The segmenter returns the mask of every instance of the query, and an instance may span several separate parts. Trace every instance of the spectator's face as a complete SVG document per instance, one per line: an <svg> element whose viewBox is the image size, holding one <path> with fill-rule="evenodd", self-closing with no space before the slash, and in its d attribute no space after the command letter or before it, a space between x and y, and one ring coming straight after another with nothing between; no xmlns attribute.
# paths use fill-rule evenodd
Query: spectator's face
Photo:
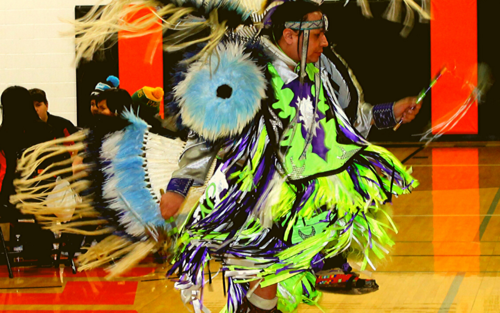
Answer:
<svg viewBox="0 0 500 313"><path fill-rule="evenodd" d="M33 101L34 107L39 117L42 121L47 122L48 118L48 104L45 102Z"/></svg>
<svg viewBox="0 0 500 313"><path fill-rule="evenodd" d="M116 116L116 114L110 111L107 105L107 101L105 100L103 100L99 102L97 106L98 110L98 114L109 116Z"/></svg>
<svg viewBox="0 0 500 313"><path fill-rule="evenodd" d="M94 115L99 114L99 110L97 104L97 100L93 99L90 102L91 108L90 108L92 115Z"/></svg>

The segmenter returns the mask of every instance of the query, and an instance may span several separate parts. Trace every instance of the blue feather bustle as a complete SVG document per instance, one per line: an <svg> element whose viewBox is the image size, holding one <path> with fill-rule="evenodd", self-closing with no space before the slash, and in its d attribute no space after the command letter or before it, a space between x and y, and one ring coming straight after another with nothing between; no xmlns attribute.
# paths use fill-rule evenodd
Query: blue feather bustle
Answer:
<svg viewBox="0 0 500 313"><path fill-rule="evenodd" d="M190 65L182 60L190 59L199 53L203 48L206 44L199 44L188 48L186 50L182 55L180 61L177 61L170 71L170 83L166 86L165 90L164 101L165 111L168 116L176 116L176 126L179 131L187 131L188 127L184 124L180 115L180 108L178 99L175 99L174 94L172 91L175 87L185 79L189 66ZM172 54L168 54L171 63L173 58Z"/></svg>
<svg viewBox="0 0 500 313"><path fill-rule="evenodd" d="M174 70L172 77L174 93L164 98L168 113L178 116L178 123L182 125L181 128L190 128L209 141L213 141L223 138L230 138L239 134L255 116L260 109L261 102L268 97L269 83L266 64L270 61L264 52L264 48L258 40L243 39L236 35L231 33L219 45L217 51L205 61L200 61L188 66L182 61ZM199 46L184 55L184 60L195 54L204 46Z"/></svg>
<svg viewBox="0 0 500 313"><path fill-rule="evenodd" d="M123 120L105 116L99 116L95 119L95 123L89 131L89 134L87 140L87 145L85 163L93 165L88 172L89 178L93 183L90 187L81 194L81 196L93 198L92 205L100 214L100 218L109 221L110 225L118 225L118 215L109 206L109 201L104 196L102 187L107 179L109 179L109 175L102 170L109 165L109 160L103 160L101 157L102 142L108 134L116 132L121 130L127 126L127 122ZM120 232L118 227L116 231Z"/></svg>
<svg viewBox="0 0 500 313"><path fill-rule="evenodd" d="M132 112L127 111L122 115L130 124L123 130L121 139L117 142L116 149L116 155L104 170L108 175L105 184L111 184L112 192L104 195L110 202L110 207L117 211L123 224L125 224L125 231L130 235L139 237L137 231L130 231L131 228L135 229L138 227L142 229L147 225L153 227L164 227L165 223L158 208L159 199L148 189L148 182L144 168L144 139L148 126L144 121L139 118ZM138 232L143 235L144 231Z"/></svg>

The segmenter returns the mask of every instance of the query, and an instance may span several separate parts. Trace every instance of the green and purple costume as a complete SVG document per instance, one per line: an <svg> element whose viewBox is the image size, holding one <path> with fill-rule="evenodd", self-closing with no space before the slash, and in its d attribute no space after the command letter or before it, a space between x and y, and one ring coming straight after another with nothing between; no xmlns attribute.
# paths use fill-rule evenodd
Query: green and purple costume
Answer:
<svg viewBox="0 0 500 313"><path fill-rule="evenodd" d="M223 144L215 173L208 183L205 195L200 200L183 227L179 241L177 260L171 272L179 271L180 278L175 287L191 292L204 286L204 266L210 258L220 259L229 282L228 311L233 313L248 290L248 281L259 279L262 287L279 283L280 310L292 311L302 299L306 302L313 302L316 295L312 268L320 269L323 259L346 251L361 257L363 267L369 265L373 267L373 255L382 259L394 243L386 231L396 229L383 206L390 201L392 196L407 193L417 184L398 160L385 149L369 144L350 124L342 109L338 106L326 73L309 64L306 68L307 76L302 86L298 78L284 80L273 64L281 65L276 61L267 65L267 75L271 81L273 96L263 101L261 109L241 134Z"/></svg>

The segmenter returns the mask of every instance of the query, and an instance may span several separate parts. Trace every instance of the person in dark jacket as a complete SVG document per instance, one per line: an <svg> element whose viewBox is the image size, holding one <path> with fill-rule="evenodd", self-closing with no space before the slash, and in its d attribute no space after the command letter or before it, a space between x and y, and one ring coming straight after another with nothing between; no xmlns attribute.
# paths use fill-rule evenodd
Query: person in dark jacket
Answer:
<svg viewBox="0 0 500 313"><path fill-rule="evenodd" d="M33 105L40 119L48 125L50 129L53 139L67 137L76 132L77 128L68 120L64 118L50 114L48 110L49 103L47 99L46 94L42 89L34 88L29 90L31 97L32 97Z"/></svg>
<svg viewBox="0 0 500 313"><path fill-rule="evenodd" d="M50 135L50 130L47 124L40 119L33 105L29 91L25 87L13 86L6 89L1 95L2 115L2 124L0 128L0 150L2 157L0 161L4 160L0 173L4 174L0 178L0 216L5 217L12 217L14 220L22 218L30 219L30 216L22 216L20 212L10 203L9 199L15 192L13 183L15 178L16 172L17 160L26 149L39 143L53 139ZM23 245L23 254L25 258L36 259L43 263L48 264L50 260L54 235L49 231L41 229L40 225L36 224L31 224L15 223L13 232L20 235Z"/></svg>
<svg viewBox="0 0 500 313"><path fill-rule="evenodd" d="M9 204L8 200L10 195L14 193L13 183L17 159L25 149L33 145L52 139L49 134L49 130L47 125L41 121L33 105L29 91L25 87L13 86L6 89L1 95L2 115L2 124L0 127L0 150L2 152L4 163L1 172L5 173L0 179L0 203L5 206Z"/></svg>

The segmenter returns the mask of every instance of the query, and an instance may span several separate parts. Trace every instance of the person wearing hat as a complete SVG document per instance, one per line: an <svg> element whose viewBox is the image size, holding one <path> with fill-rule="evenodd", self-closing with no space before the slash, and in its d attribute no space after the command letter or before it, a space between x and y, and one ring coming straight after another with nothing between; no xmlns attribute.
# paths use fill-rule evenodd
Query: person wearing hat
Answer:
<svg viewBox="0 0 500 313"><path fill-rule="evenodd" d="M154 88L152 87L145 86L138 90L132 95L132 99L135 105L139 105L145 110L151 111L151 114L154 115L160 113L160 105L163 98L164 94L163 88L159 87Z"/></svg>
<svg viewBox="0 0 500 313"><path fill-rule="evenodd" d="M115 88L118 88L120 83L119 79L115 76L111 75L109 75L105 82L99 82L91 93L90 96L90 107L92 115L100 114L98 106L98 104L100 101L100 96L104 91Z"/></svg>
<svg viewBox="0 0 500 313"><path fill-rule="evenodd" d="M48 102L45 91L37 88L34 88L29 90L31 96L33 101L34 106L40 119L44 122L50 127L53 138L54 139L68 136L76 132L77 128L68 120L64 118L50 114L48 111L49 102Z"/></svg>
<svg viewBox="0 0 500 313"><path fill-rule="evenodd" d="M125 109L131 109L133 105L132 99L130 95L126 90L118 88L112 88L104 91L99 95L97 106L98 114L111 117L120 117Z"/></svg>
<svg viewBox="0 0 500 313"><path fill-rule="evenodd" d="M132 102L127 91L118 89L120 82L117 77L110 75L105 82L99 82L91 93L90 96L90 108L93 118L91 125L94 130L98 128L105 133L110 126L112 130L116 127L108 123L102 120L110 120L114 121L116 119L107 119L103 116L108 116L113 117L122 112L124 107L127 105L131 106ZM83 164L84 158L80 156L75 156L72 164L75 174L79 165ZM111 111L108 105L108 101L111 101ZM112 98L110 100L106 98Z"/></svg>
<svg viewBox="0 0 500 313"><path fill-rule="evenodd" d="M151 127L151 132L170 138L175 138L183 135L181 133L176 132L175 121L176 120L171 117L162 118L162 102L164 94L163 88L159 87L154 87L144 86L132 95L133 107L134 111L138 114L138 116L148 123Z"/></svg>

